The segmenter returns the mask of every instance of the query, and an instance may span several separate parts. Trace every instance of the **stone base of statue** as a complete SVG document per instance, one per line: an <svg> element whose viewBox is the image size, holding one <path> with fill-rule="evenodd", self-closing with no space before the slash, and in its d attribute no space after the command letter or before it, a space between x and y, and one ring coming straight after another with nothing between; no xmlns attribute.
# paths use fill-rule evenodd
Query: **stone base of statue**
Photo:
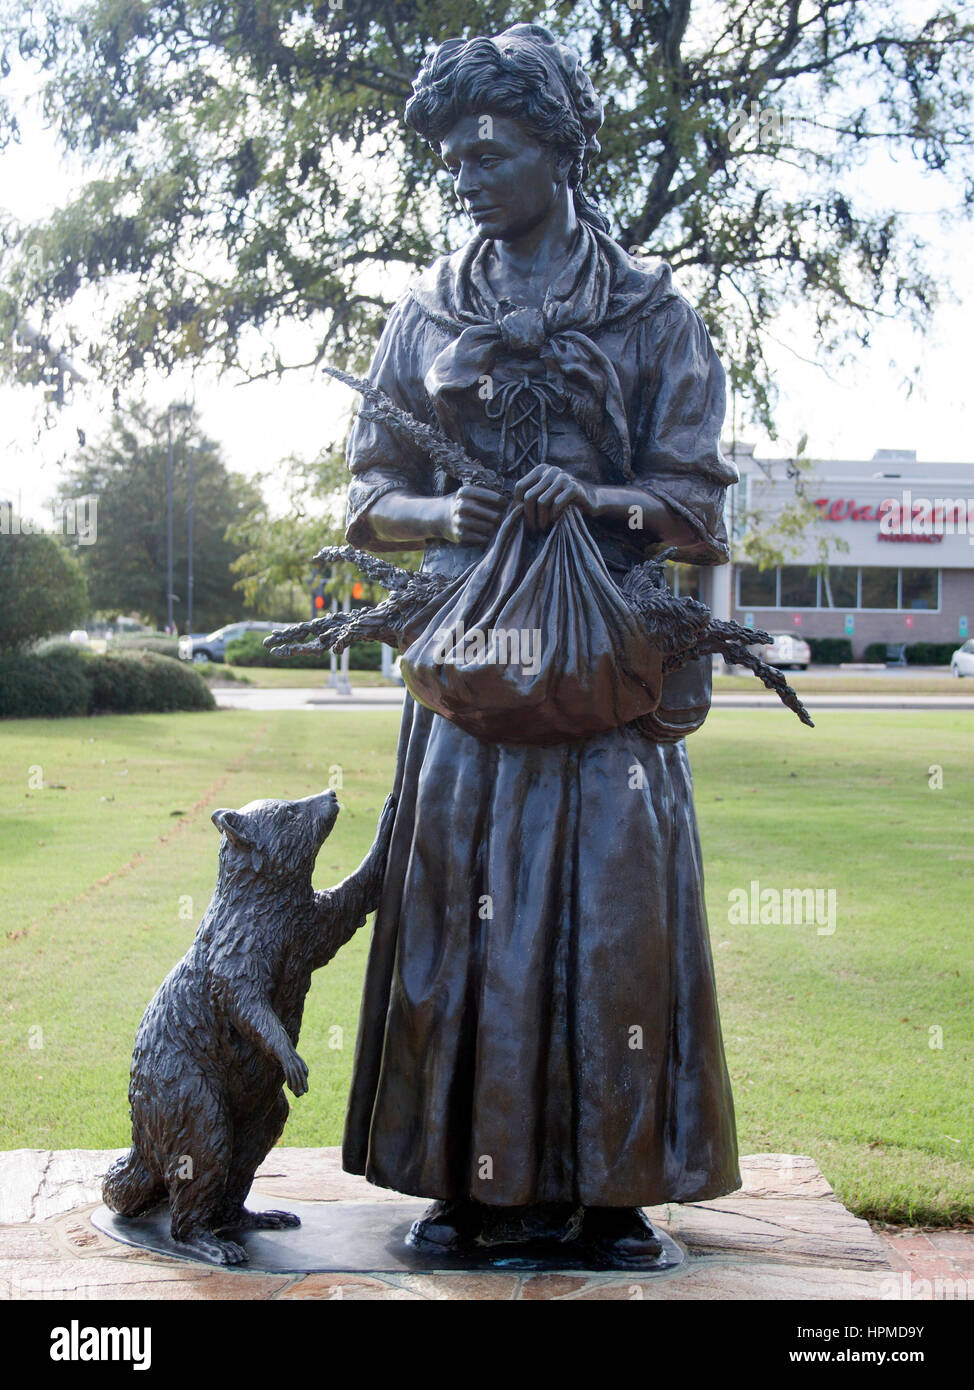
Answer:
<svg viewBox="0 0 974 1390"><path fill-rule="evenodd" d="M623 1267L594 1261L570 1242L502 1245L457 1253L422 1251L407 1243L410 1226L426 1212L430 1202L410 1199L393 1203L360 1201L314 1202L288 1201L286 1208L301 1220L300 1227L276 1231L226 1231L247 1250L248 1262L240 1268L263 1273L363 1272L388 1273L443 1271L596 1271ZM132 1219L117 1216L102 1205L90 1216L95 1228L119 1241L157 1254L194 1261L193 1253L171 1237L169 1208L164 1203L143 1217ZM686 1257L681 1245L656 1227L663 1250L653 1265L635 1270L642 1277L666 1274L678 1268ZM272 1206L276 1198L255 1188L249 1205Z"/></svg>
<svg viewBox="0 0 974 1390"><path fill-rule="evenodd" d="M258 1171L253 1197L256 1204L295 1211L307 1224L293 1230L243 1234L251 1263L235 1268L205 1264L159 1246L124 1244L93 1224L105 1171L122 1150L0 1151L0 1299L16 1299L397 1300L650 1300L659 1302L732 1299L809 1300L831 1299L892 1300L937 1297L929 1262L913 1272L889 1240L843 1208L811 1157L782 1154L741 1156L742 1190L714 1201L647 1209L648 1218L686 1251L684 1262L661 1273L491 1264L480 1267L414 1263L404 1238L412 1219L427 1204L376 1187L342 1170L340 1150L276 1147ZM315 1264L300 1243L315 1234ZM270 1249L280 1262L273 1266L262 1257ZM344 1242L341 1250L330 1248L331 1238ZM944 1279L954 1277L945 1262Z"/></svg>

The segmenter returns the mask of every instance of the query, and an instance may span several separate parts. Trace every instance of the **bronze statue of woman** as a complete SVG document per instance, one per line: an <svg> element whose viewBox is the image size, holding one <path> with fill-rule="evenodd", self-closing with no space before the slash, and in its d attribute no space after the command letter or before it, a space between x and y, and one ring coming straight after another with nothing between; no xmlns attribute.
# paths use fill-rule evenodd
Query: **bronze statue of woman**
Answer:
<svg viewBox="0 0 974 1390"><path fill-rule="evenodd" d="M435 1200L409 1239L425 1250L482 1250L530 1240L570 1241L596 1264L651 1266L661 1246L640 1207L713 1198L739 1186L733 1105L720 1034L689 766L683 740L649 717L592 737L545 747L480 740L406 696L395 781L398 811L370 950L343 1147L344 1167L386 1188ZM406 110L406 123L439 150L477 232L465 247L432 263L391 311L369 377L412 415L439 427L512 483L531 531L544 533L569 506L580 510L613 577L671 545L680 560L712 566L728 559L722 500L737 471L719 452L725 378L700 317L672 285L670 269L624 253L582 187L603 109L577 56L539 25L518 24L496 37L445 41L425 60ZM424 567L455 575L483 555L510 503L490 488L451 483L409 442L361 414L350 435L348 541L379 553L425 547Z"/></svg>

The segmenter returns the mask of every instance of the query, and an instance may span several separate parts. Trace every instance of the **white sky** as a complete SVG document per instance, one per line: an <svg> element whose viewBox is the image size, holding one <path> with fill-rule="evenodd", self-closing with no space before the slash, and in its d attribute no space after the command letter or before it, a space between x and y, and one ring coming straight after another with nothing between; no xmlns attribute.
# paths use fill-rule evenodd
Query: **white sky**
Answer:
<svg viewBox="0 0 974 1390"><path fill-rule="evenodd" d="M811 457L869 460L877 448L914 448L922 461L963 462L974 460L974 404L971 399L971 317L974 301L971 225L958 219L943 227L938 216L950 195L941 182L922 175L906 160L899 164L878 153L861 172L861 184L879 201L904 209L919 232L934 240L941 262L933 269L949 279L956 301L941 304L930 335L921 339L899 322L878 327L853 369L827 374L803 359L814 355L808 326L798 314L778 325L769 352L779 384L779 440L773 444L760 430L739 422L738 438L756 443L758 456L787 455L805 432ZM342 434L341 419L351 407L348 391L307 373L288 373L282 381L237 385L209 370L167 379L151 378L145 394L156 404L194 397L205 432L219 442L228 465L248 475L269 469L290 452L309 457ZM38 430L38 392L0 386L0 500L12 500L22 513L40 521L76 439L77 425L96 438L107 425L111 403L97 386L77 387L74 405L62 412L55 430ZM0 155L0 203L22 222L40 218L66 199L79 175L59 155L53 135L28 115L23 142ZM919 363L920 387L910 398L904 387L905 375Z"/></svg>

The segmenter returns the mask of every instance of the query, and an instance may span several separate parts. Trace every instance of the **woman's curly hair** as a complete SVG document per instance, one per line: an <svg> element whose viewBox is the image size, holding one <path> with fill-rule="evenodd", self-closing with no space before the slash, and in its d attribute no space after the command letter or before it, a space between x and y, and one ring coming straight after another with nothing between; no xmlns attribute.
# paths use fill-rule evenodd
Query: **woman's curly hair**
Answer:
<svg viewBox="0 0 974 1390"><path fill-rule="evenodd" d="M413 94L405 108L405 123L432 145L437 145L462 115L489 113L517 119L542 143L572 160L568 178L578 217L606 233L610 228L606 218L581 188L590 161L601 149L596 134L603 121L603 107L575 51L559 43L547 29L537 24L517 24L494 38L453 39L445 41L427 56L413 84Z"/></svg>

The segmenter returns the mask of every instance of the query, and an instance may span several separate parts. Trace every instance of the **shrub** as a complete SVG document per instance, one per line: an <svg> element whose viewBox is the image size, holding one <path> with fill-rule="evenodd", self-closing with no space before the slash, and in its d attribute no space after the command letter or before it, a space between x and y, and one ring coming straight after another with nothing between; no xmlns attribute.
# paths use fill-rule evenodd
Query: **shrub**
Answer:
<svg viewBox="0 0 974 1390"><path fill-rule="evenodd" d="M288 667L302 669L330 669L330 655L326 653L306 653L284 658L276 655L263 646L263 633L248 632L228 643L225 655L227 663L237 666L264 667ZM353 645L350 650L350 668L354 670L381 670L381 644L376 642Z"/></svg>
<svg viewBox="0 0 974 1390"><path fill-rule="evenodd" d="M206 662L193 664L192 670L208 683L216 681L223 683L237 683L245 685L252 685L253 681L247 676L224 663L217 664Z"/></svg>
<svg viewBox="0 0 974 1390"><path fill-rule="evenodd" d="M78 716L88 714L90 689L81 653L75 648L63 644L38 654L15 652L0 652L0 717L7 718Z"/></svg>
<svg viewBox="0 0 974 1390"><path fill-rule="evenodd" d="M906 645L905 656L908 665L949 665L953 653L959 644L959 642L941 643L919 642ZM885 662L887 658L887 645L900 645L896 643L874 642L866 646L865 657L866 662Z"/></svg>
<svg viewBox="0 0 974 1390"><path fill-rule="evenodd" d="M86 654L85 670L90 686L89 713L130 713L147 711L153 707L149 674L141 660L133 656Z"/></svg>
<svg viewBox="0 0 974 1390"><path fill-rule="evenodd" d="M273 656L262 644L262 635L256 632L249 632L228 642L225 650L224 657L227 664L246 667L281 665L285 664L281 659ZM323 658L315 658L316 663L323 659L327 665L327 657Z"/></svg>
<svg viewBox="0 0 974 1390"><path fill-rule="evenodd" d="M942 643L918 642L908 646L906 652L906 658L908 665L949 665L953 653L961 643L960 642Z"/></svg>
<svg viewBox="0 0 974 1390"><path fill-rule="evenodd" d="M354 645L350 651L350 669L381 671L382 653L382 644L377 642L371 642Z"/></svg>
<svg viewBox="0 0 974 1390"><path fill-rule="evenodd" d="M140 663L146 670L152 702L151 707L152 711L211 710L216 707L214 696L200 674L188 665L170 657L149 653L140 659Z"/></svg>
<svg viewBox="0 0 974 1390"><path fill-rule="evenodd" d="M89 608L86 583L80 564L56 537L42 532L5 530L0 533L0 649L18 649L49 635L67 631L83 622Z"/></svg>
<svg viewBox="0 0 974 1390"><path fill-rule="evenodd" d="M122 653L127 654L149 652L178 659L178 638L159 634L127 634L112 638L109 648L112 653Z"/></svg>
<svg viewBox="0 0 974 1390"><path fill-rule="evenodd" d="M822 638L810 638L806 638L811 652L811 662L817 664L838 665L844 662L851 662L853 658L851 641L847 638L826 637Z"/></svg>
<svg viewBox="0 0 974 1390"><path fill-rule="evenodd" d="M12 653L0 654L0 717L59 717L97 713L166 712L180 710L210 710L216 707L213 695L197 672L172 659L154 654L139 656L98 655L62 643L40 654Z"/></svg>

